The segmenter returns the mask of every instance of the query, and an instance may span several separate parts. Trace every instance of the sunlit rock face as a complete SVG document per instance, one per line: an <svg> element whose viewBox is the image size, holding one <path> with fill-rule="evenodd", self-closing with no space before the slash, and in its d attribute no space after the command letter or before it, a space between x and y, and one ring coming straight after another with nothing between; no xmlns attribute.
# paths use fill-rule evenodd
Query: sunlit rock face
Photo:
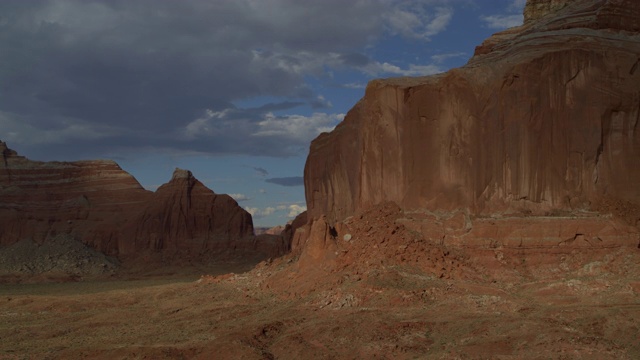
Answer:
<svg viewBox="0 0 640 360"><path fill-rule="evenodd" d="M68 235L105 253L117 255L131 255L148 250L199 253L242 247L249 251L262 246L246 239L254 234L251 216L229 196L214 193L195 178L190 171L176 169L170 181L155 192L145 190L136 179L122 169L114 161L102 160L67 162L41 162L28 160L7 147L5 143L0 142L0 245L8 245L24 239L32 239L40 244L59 235Z"/></svg>
<svg viewBox="0 0 640 360"><path fill-rule="evenodd" d="M556 12L560 10L570 4L573 0L528 0L525 6L524 13L524 21L527 22L531 21L535 21L543 17Z"/></svg>
<svg viewBox="0 0 640 360"><path fill-rule="evenodd" d="M607 206L635 208L640 204L640 12L640 2L620 0L538 1L530 0L525 7L525 25L495 34L477 47L475 55L465 66L435 76L376 80L369 83L365 95L350 111L343 122L330 133L321 135L312 142L305 169L305 187L309 218L317 218L324 214L330 223L343 219L362 209L386 201L394 201L404 209L452 210L467 209L473 214L520 213L544 214L559 211L597 210Z"/></svg>

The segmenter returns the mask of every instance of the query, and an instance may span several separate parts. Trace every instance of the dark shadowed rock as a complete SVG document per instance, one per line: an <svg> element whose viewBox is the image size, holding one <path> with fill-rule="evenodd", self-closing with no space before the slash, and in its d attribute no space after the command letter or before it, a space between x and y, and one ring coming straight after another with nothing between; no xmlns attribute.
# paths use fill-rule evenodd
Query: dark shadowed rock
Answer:
<svg viewBox="0 0 640 360"><path fill-rule="evenodd" d="M118 229L138 211L152 197L153 193L145 190L133 177L124 171L113 161L103 160L68 162L42 162L29 160L8 149L5 143L0 142L3 158L0 166L0 245L11 244L23 239L32 239L38 243L61 234L72 235L98 250L112 254L118 253L118 241L112 234L114 229Z"/></svg>
<svg viewBox="0 0 640 360"><path fill-rule="evenodd" d="M298 254L301 249L300 236L296 235L301 228L300 232L301 231L306 231L303 229L307 224L308 220L306 210L298 215L294 219L291 223L287 224L281 234L284 239L289 243L291 249L294 253Z"/></svg>
<svg viewBox="0 0 640 360"><path fill-rule="evenodd" d="M11 279L11 275L20 274L28 275L47 274L52 277L61 276L60 280L68 280L68 276L77 277L109 275L114 274L118 267L118 262L115 258L109 257L66 235L58 235L41 244L36 243L30 239L23 239L18 242L2 248L0 252L0 281Z"/></svg>
<svg viewBox="0 0 640 360"><path fill-rule="evenodd" d="M112 255L134 256L147 251L167 253L168 259L185 255L189 257L234 252L254 258L263 258L280 255L290 248L281 238L253 237L252 217L228 195L214 193L194 177L190 171L176 169L170 181L155 192L147 191L130 175L112 161L104 160L68 162L39 162L25 159L0 141L0 246L7 246L27 239L39 245L60 237L77 240L99 251Z"/></svg>
<svg viewBox="0 0 640 360"><path fill-rule="evenodd" d="M189 250L199 253L207 251L229 248L233 241L253 235L252 217L229 196L224 194L216 194L201 183L188 170L176 169L170 181L157 189L139 214L128 221L119 237L119 249L122 254L135 253L145 249L178 251Z"/></svg>

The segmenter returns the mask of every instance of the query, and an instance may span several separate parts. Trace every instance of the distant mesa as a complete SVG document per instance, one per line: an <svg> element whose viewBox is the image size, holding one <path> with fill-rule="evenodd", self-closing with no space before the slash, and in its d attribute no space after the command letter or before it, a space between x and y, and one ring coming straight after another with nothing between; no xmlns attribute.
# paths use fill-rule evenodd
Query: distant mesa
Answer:
<svg viewBox="0 0 640 360"><path fill-rule="evenodd" d="M191 257L228 253L244 254L248 256L271 257L286 251L286 246L273 239L268 244L255 242L251 215L243 209L228 195L216 194L201 183L188 170L176 169L169 182L161 186L154 192L146 191L136 179L119 167L115 162L107 160L64 162L46 162L32 161L19 155L4 143L0 142L2 157L0 164L0 245L6 246L26 239L41 244L61 236L74 239L108 255L133 256L149 251L165 253L168 259L181 257L187 254Z"/></svg>

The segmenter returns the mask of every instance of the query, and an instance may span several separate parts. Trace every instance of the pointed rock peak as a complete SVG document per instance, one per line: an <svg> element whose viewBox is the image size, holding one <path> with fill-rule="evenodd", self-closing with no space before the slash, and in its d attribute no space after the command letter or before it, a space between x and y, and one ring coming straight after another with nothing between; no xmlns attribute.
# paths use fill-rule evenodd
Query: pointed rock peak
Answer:
<svg viewBox="0 0 640 360"><path fill-rule="evenodd" d="M4 142L0 140L0 165L5 169L8 165L9 158L13 158L17 157L17 152L8 148L5 142Z"/></svg>
<svg viewBox="0 0 640 360"><path fill-rule="evenodd" d="M17 151L16 153L14 150L9 149L6 143L0 140L0 153L2 153L4 155L17 155Z"/></svg>
<svg viewBox="0 0 640 360"><path fill-rule="evenodd" d="M524 23L537 20L547 15L555 12L565 7L570 4L572 0L527 0L524 10Z"/></svg>
<svg viewBox="0 0 640 360"><path fill-rule="evenodd" d="M183 169L177 168L176 168L173 173L171 181L182 179L192 179L193 175L191 171Z"/></svg>

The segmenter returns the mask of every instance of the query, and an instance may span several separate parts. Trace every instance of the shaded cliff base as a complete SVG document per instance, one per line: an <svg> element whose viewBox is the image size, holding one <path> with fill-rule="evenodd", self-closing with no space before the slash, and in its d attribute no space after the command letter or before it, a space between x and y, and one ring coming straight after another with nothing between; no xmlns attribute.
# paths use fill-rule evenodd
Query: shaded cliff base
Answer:
<svg viewBox="0 0 640 360"><path fill-rule="evenodd" d="M248 273L204 276L197 281L158 284L151 282L103 282L91 291L81 290L90 283L55 284L56 289L40 284L32 288L0 287L0 358L117 358L272 359L276 358L457 359L636 359L640 357L640 330L637 320L640 315L640 253L636 229L607 216L520 218L508 224L497 219L467 218L464 213L446 214L406 213L392 203L384 203L331 226L323 219L295 223L292 254L262 262ZM535 238L529 246L514 241L526 232ZM477 239L469 245L453 241L460 237ZM526 227L532 221L541 221L536 227ZM428 235L441 232L445 237Z"/></svg>
<svg viewBox="0 0 640 360"><path fill-rule="evenodd" d="M199 181L187 170L175 169L170 180L153 192L145 190L134 177L123 170L113 161L101 160L66 162L43 162L26 159L0 140L0 282L76 281L98 279L114 279L156 276L196 276L200 274L248 270L259 261L286 253L290 247L282 236L269 234L255 236L251 216L228 195L215 193Z"/></svg>
<svg viewBox="0 0 640 360"><path fill-rule="evenodd" d="M358 283L370 276L398 267L412 273L436 279L454 279L484 283L498 282L506 284L524 281L539 281L562 278L571 273L589 275L588 273L627 276L625 268L616 262L640 262L640 229L614 216L594 213L571 213L548 216L474 217L462 211L448 213L406 212L390 201L357 214L331 226L324 217L309 221L295 230L292 245L292 253L275 261L279 266L263 264L263 268L269 270L262 287L280 289L293 297L300 295L347 281Z"/></svg>
<svg viewBox="0 0 640 360"><path fill-rule="evenodd" d="M77 281L84 277L105 278L114 275L120 267L120 263L116 258L106 256L69 236L59 235L42 244L37 243L30 239L26 239L5 247L0 248L0 282L4 283L11 282L20 282Z"/></svg>
<svg viewBox="0 0 640 360"><path fill-rule="evenodd" d="M282 237L273 235L261 235L236 241L234 247L213 252L196 253L191 251L143 251L138 254L118 257L106 255L94 249L66 234L60 234L41 243L26 239L10 245L0 247L0 284L67 282L96 281L111 281L162 278L167 279L196 278L204 274L217 274L247 272L260 262L274 255L268 252L256 251L256 243L268 247L282 243Z"/></svg>

